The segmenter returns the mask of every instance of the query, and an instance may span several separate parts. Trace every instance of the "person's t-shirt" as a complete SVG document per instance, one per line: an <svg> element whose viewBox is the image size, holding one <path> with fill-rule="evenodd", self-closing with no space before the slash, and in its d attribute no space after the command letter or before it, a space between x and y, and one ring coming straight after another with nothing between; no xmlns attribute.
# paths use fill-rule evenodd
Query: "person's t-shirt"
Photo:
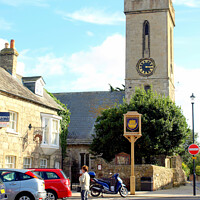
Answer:
<svg viewBox="0 0 200 200"><path fill-rule="evenodd" d="M90 177L88 173L86 172L82 174L83 175L79 177L80 185L82 190L89 190L90 182Z"/></svg>

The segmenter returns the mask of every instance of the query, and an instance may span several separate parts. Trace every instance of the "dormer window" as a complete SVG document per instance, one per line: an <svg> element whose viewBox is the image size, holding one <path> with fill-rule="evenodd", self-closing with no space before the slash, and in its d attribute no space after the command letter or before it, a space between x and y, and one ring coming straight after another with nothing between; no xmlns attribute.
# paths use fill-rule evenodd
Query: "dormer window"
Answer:
<svg viewBox="0 0 200 200"><path fill-rule="evenodd" d="M45 84L45 83L42 77L40 76L36 77L24 77L22 78L24 86L25 86L31 91L35 94L42 97L43 96L43 92Z"/></svg>

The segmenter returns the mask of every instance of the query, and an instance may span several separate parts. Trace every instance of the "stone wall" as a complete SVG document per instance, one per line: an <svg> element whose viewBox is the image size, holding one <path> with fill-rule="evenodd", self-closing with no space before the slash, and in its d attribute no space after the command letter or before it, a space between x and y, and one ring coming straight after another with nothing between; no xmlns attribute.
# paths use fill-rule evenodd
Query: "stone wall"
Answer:
<svg viewBox="0 0 200 200"><path fill-rule="evenodd" d="M32 167L40 167L40 158L47 159L47 167L54 167L55 161L61 162L61 152L59 148L53 155L45 155L38 142L33 141L33 129L29 131L28 127L30 123L33 127L42 127L41 120L41 113L45 113L54 115L58 115L57 114L56 110L53 110L21 99L16 97L10 96L4 93L0 93L0 112L7 112L12 111L18 113L17 125L17 129L16 133L9 132L7 128L0 129L0 147L1 145L0 154L0 168L5 168L5 157L10 155L16 157L16 168L23 168L23 158L28 157L32 158Z"/></svg>
<svg viewBox="0 0 200 200"><path fill-rule="evenodd" d="M180 166L181 157L177 157L176 162L177 160L176 167L177 168L168 168L159 166L151 165L135 165L136 188L137 191L141 190L141 177L153 177L153 190L164 189L170 188L174 186L179 186L177 185L185 184L186 178L184 172ZM124 182L128 187L128 189L130 184L131 166L129 165L116 165L114 159L113 161L109 163L104 160L105 159L98 158L96 159L92 159L92 167L89 169L96 172L96 177L99 178L106 177L104 178L108 178L112 175L110 174L118 173L121 175L120 176ZM102 169L100 172L97 168L98 164L102 164Z"/></svg>

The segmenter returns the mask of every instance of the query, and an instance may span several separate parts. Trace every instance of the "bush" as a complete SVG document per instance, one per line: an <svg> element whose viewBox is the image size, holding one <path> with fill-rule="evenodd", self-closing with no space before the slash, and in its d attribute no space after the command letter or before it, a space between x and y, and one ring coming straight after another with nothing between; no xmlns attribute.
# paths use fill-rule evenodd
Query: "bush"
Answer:
<svg viewBox="0 0 200 200"><path fill-rule="evenodd" d="M184 163L182 163L182 167L185 172L186 176L188 177L190 174L190 168ZM200 166L198 166L199 168L199 173L200 171Z"/></svg>
<svg viewBox="0 0 200 200"><path fill-rule="evenodd" d="M196 166L196 175L200 176L200 166Z"/></svg>

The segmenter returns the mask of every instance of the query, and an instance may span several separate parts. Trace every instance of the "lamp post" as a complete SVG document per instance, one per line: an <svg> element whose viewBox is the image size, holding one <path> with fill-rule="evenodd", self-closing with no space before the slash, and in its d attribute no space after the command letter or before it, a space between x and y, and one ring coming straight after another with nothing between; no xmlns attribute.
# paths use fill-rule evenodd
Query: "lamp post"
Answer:
<svg viewBox="0 0 200 200"><path fill-rule="evenodd" d="M192 107L192 126L193 140L193 145L195 143L195 139L194 128L194 103L195 97L193 93L192 93L191 97L190 95ZM196 180L195 165L195 159L193 159L193 194L195 197L196 193Z"/></svg>

